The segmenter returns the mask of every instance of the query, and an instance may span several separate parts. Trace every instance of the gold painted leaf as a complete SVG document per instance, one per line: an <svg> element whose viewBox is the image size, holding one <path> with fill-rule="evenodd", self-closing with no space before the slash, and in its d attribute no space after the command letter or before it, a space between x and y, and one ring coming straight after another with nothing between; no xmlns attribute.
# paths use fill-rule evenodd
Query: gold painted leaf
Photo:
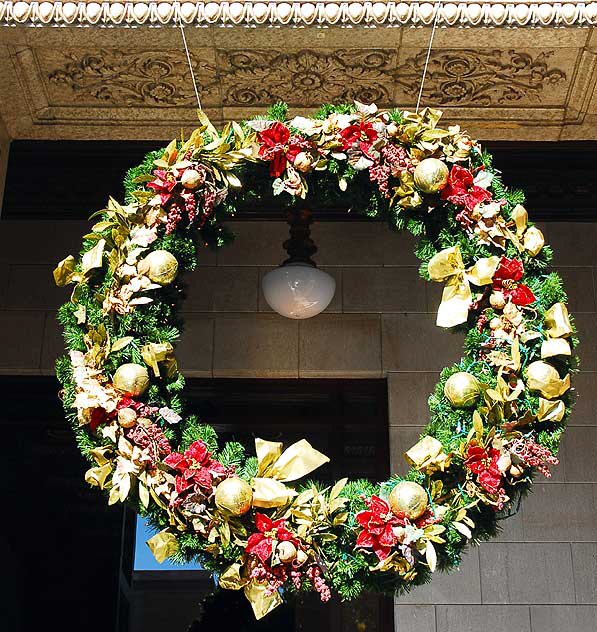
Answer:
<svg viewBox="0 0 597 632"><path fill-rule="evenodd" d="M472 532L467 526L460 522L455 521L452 524L454 528L468 539L472 539Z"/></svg>
<svg viewBox="0 0 597 632"><path fill-rule="evenodd" d="M155 535L146 542L157 561L161 563L176 553L178 549L178 543L175 535L167 530L163 530Z"/></svg>
<svg viewBox="0 0 597 632"><path fill-rule="evenodd" d="M432 543L428 540L425 551L426 560L432 573L435 571L437 564L437 555L434 547Z"/></svg>
<svg viewBox="0 0 597 632"><path fill-rule="evenodd" d="M131 336L127 336L116 340L112 345L110 351L111 353L116 352L124 348L131 343L135 338Z"/></svg>
<svg viewBox="0 0 597 632"><path fill-rule="evenodd" d="M481 415L476 410L473 414L473 426L476 434L478 438L482 438L484 429Z"/></svg>
<svg viewBox="0 0 597 632"><path fill-rule="evenodd" d="M242 184L239 178L235 175L231 173L226 173L226 177L230 186L234 188L241 188Z"/></svg>
<svg viewBox="0 0 597 632"><path fill-rule="evenodd" d="M57 286L62 287L66 285L74 279L76 263L75 259L71 254L59 263L53 272L54 280Z"/></svg>
<svg viewBox="0 0 597 632"><path fill-rule="evenodd" d="M343 478L336 483L333 487L331 491L330 490L329 500L332 501L338 497L341 492L344 488L348 481L348 478Z"/></svg>
<svg viewBox="0 0 597 632"><path fill-rule="evenodd" d="M139 497L144 507L148 507L150 499L150 497L148 489L143 483L139 482L138 488L139 492Z"/></svg>
<svg viewBox="0 0 597 632"><path fill-rule="evenodd" d="M87 275L90 271L102 267L102 260L104 249L106 243L104 239L100 239L94 247L83 255L82 260L82 271L84 275Z"/></svg>

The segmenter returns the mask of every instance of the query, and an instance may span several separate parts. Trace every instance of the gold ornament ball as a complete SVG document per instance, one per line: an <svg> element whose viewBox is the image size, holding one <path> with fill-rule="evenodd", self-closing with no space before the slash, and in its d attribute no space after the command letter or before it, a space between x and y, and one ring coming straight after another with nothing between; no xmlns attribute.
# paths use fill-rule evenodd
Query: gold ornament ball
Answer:
<svg viewBox="0 0 597 632"><path fill-rule="evenodd" d="M137 413L134 409L130 408L123 408L118 411L118 424L122 427L127 428L131 427L137 423Z"/></svg>
<svg viewBox="0 0 597 632"><path fill-rule="evenodd" d="M499 329L502 325L502 320L498 317L493 317L489 322L489 326L491 330L495 330Z"/></svg>
<svg viewBox="0 0 597 632"><path fill-rule="evenodd" d="M449 377L444 388L444 393L446 397L454 408L468 408L474 405L478 401L481 390L479 381L472 375L466 372L458 372Z"/></svg>
<svg viewBox="0 0 597 632"><path fill-rule="evenodd" d="M169 252L164 250L157 250L148 254L142 261L142 268L147 276L151 281L160 285L168 285L175 279L178 271L178 262L174 256Z"/></svg>
<svg viewBox="0 0 597 632"><path fill-rule="evenodd" d="M282 563L290 563L296 558L297 554L297 550L295 546L292 542L288 541L281 541L277 546L276 551L279 558Z"/></svg>
<svg viewBox="0 0 597 632"><path fill-rule="evenodd" d="M187 189L191 190L195 189L204 183L205 179L203 174L193 169L186 169L182 175L181 180L182 185Z"/></svg>
<svg viewBox="0 0 597 632"><path fill-rule="evenodd" d="M293 165L299 171L304 173L308 172L311 168L313 164L313 159L307 152L301 152L296 155Z"/></svg>
<svg viewBox="0 0 597 632"><path fill-rule="evenodd" d="M293 566L298 568L307 562L308 558L308 556L306 552L301 549L300 548L297 552L295 560L293 562Z"/></svg>
<svg viewBox="0 0 597 632"><path fill-rule="evenodd" d="M496 464L500 472L505 472L509 470L512 465L512 460L510 454L506 452L500 455Z"/></svg>
<svg viewBox="0 0 597 632"><path fill-rule="evenodd" d="M447 165L439 159L433 158L428 158L421 161L414 170L414 181L417 188L424 193L435 193L444 188L447 184L449 172Z"/></svg>
<svg viewBox="0 0 597 632"><path fill-rule="evenodd" d="M113 384L116 389L131 397L137 397L143 394L149 386L149 375L147 370L144 366L137 364L131 363L122 365L117 369L113 376Z"/></svg>
<svg viewBox="0 0 597 632"><path fill-rule="evenodd" d="M394 487L389 496L389 503L393 513L399 515L403 515L412 521L418 518L428 509L428 497L425 489L417 483L408 481L402 481Z"/></svg>
<svg viewBox="0 0 597 632"><path fill-rule="evenodd" d="M490 297L490 304L493 308L502 310L505 307L506 301L504 293L500 291L493 291Z"/></svg>
<svg viewBox="0 0 597 632"><path fill-rule="evenodd" d="M399 127L394 123L392 122L387 126L386 130L388 134L391 137L397 137L400 131Z"/></svg>
<svg viewBox="0 0 597 632"><path fill-rule="evenodd" d="M252 506L253 494L251 486L245 481L237 477L232 477L224 480L217 486L215 494L215 502L217 506L235 516L240 516L248 512Z"/></svg>

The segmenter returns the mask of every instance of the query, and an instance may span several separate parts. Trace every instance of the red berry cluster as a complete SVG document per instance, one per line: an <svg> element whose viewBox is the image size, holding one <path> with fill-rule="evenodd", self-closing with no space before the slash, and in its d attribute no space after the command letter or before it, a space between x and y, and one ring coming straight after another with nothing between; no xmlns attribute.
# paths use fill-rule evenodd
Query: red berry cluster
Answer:
<svg viewBox="0 0 597 632"><path fill-rule="evenodd" d="M309 579L311 580L316 591L319 593L321 601L326 602L331 599L331 592L322 575L321 569L317 566L312 566L307 569L306 573Z"/></svg>
<svg viewBox="0 0 597 632"><path fill-rule="evenodd" d="M553 455L551 451L547 448L538 444L530 439L518 438L508 448L511 453L519 458L524 463L528 466L534 467L547 478L551 478L551 473L547 465L558 465L559 459Z"/></svg>
<svg viewBox="0 0 597 632"><path fill-rule="evenodd" d="M288 578L288 572L285 565L279 565L272 567L264 563L256 566L253 569L250 575L251 579L255 579L259 581L263 581L267 582L266 596L272 595L282 587Z"/></svg>
<svg viewBox="0 0 597 632"><path fill-rule="evenodd" d="M128 439L143 449L147 449L152 459L157 460L172 453L172 449L168 440L165 436L160 428L152 423L150 424L138 424L125 431L125 434Z"/></svg>

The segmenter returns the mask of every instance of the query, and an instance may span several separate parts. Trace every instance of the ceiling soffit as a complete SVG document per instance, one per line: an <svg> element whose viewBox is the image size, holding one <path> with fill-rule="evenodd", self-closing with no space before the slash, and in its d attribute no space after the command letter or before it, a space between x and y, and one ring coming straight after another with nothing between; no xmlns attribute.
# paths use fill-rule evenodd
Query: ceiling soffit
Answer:
<svg viewBox="0 0 597 632"><path fill-rule="evenodd" d="M178 28L16 28L0 30L0 49L8 61L0 67L0 97L4 122L12 138L53 139L166 139L194 126L196 104L190 75ZM272 102L286 100L294 111L310 112L322 103L357 100L376 103L381 107L415 107L431 28L382 28L250 28L234 27L186 28L186 33L203 107L215 122L246 118L265 111ZM597 138L597 100L594 95L597 76L597 40L592 28L475 28L449 27L437 29L423 93L423 103L443 109L448 122L461 124L478 138L497 140L565 140Z"/></svg>

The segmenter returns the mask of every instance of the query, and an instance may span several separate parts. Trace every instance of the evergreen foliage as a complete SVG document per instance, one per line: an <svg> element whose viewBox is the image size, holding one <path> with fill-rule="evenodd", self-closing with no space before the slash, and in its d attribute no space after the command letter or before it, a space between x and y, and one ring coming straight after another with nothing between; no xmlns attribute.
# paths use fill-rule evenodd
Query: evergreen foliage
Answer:
<svg viewBox="0 0 597 632"><path fill-rule="evenodd" d="M455 208L445 205L428 212L426 208L405 208L390 204L378 191L363 172L358 172L346 162L331 159L327 171L309 173L310 204L319 209L334 208L350 199L350 210L386 222L392 230L408 230L418 239L414 252L421 262L420 275L429 281L427 265L431 258L446 247L458 245L466 265L479 258L493 254L490 247L470 238L454 220ZM110 279L97 277L78 289L78 305L70 302L59 308L58 319L64 330L67 351L85 351L84 329L77 321L76 306L84 305L90 325L104 324L111 340L133 335L134 340L121 350L110 355L105 366L109 374L125 362L143 363L141 347L150 342L176 343L183 326L179 311L182 287L175 285L158 290L154 301L140 309L106 319L97 298L108 286ZM334 538L321 543L322 554L329 569L328 580L343 599L352 599L366 589L388 594L398 593L429 580L431 573L420 572L413 582L407 583L394 573L371 572L371 554L353 547L358 527L353 516L366 507L363 499L379 493L386 496L400 478L394 477L380 485L366 480L350 481L340 494L348 500L349 522L333 531ZM170 235L162 233L152 248L168 250L177 258L182 273L196 268L205 246L220 248L234 238L222 222L254 204L271 200L270 183L261 164L243 169L244 189L233 193L202 228L182 227ZM470 411L453 408L443 392L447 379L457 371L469 371L488 388L496 387L496 379L490 367L478 359L478 350L487 338L471 320L458 329L466 334L462 360L441 372L439 381L429 399L429 422L423 433L438 438L446 452L456 452L472 428ZM185 382L180 373L152 385L148 399L152 406L169 408L181 414L183 419L178 426L164 429L178 451L182 452L200 439L224 466L234 467L239 476L249 481L257 474L257 459L245 454L245 448L237 442L229 442L220 447L215 430L185 410L183 395ZM566 302L566 297L560 276L548 269L553 254L548 246L535 257L509 253L523 258L529 285L536 297L536 318L530 323L540 332L545 311L557 302ZM56 373L63 387L63 403L82 454L91 461L91 450L102 446L102 439L78 425L73 409L75 394L72 367L68 357L57 360ZM181 533L175 563L198 559L207 569L220 572L239 555L239 547L232 544L218 557L205 554L205 540L191 533ZM505 200L506 214L524 201L524 193L507 189L487 152L474 154L475 165L494 174L491 189L495 198ZM156 151L148 154L140 165L129 170L124 181L127 202L134 201L136 192L149 192L144 186L153 170L153 162L164 152ZM499 529L500 515L482 504L477 504L469 510L475 525L473 533L476 542L492 537ZM446 569L458 565L466 541L453 527L446 532L446 542L438 551L438 568ZM545 423L537 437L541 444L556 453L565 423ZM167 513L154 501L145 509L140 509L157 530L167 526ZM355 106L326 104L318 111L314 118L324 119L332 113L352 113ZM539 402L536 396L524 391L517 403L521 410L537 411ZM269 120L287 121L288 106L278 102L267 111ZM540 358L540 345L529 345L525 351L524 366ZM563 357L556 362L562 375L575 368L575 359ZM404 478L424 483L426 477L414 468ZM400 125L403 114L396 110L389 113L390 119ZM82 253L91 249L97 241L88 238L83 241ZM512 494L525 494L529 487L522 485L506 491ZM462 482L446 474L445 484L457 487ZM349 195L338 189L339 178L347 182ZM568 414L573 403L571 394L564 398ZM290 206L296 199L288 197L278 202ZM310 482L297 485L297 491L310 488ZM376 248L379 244L367 244L363 247Z"/></svg>

